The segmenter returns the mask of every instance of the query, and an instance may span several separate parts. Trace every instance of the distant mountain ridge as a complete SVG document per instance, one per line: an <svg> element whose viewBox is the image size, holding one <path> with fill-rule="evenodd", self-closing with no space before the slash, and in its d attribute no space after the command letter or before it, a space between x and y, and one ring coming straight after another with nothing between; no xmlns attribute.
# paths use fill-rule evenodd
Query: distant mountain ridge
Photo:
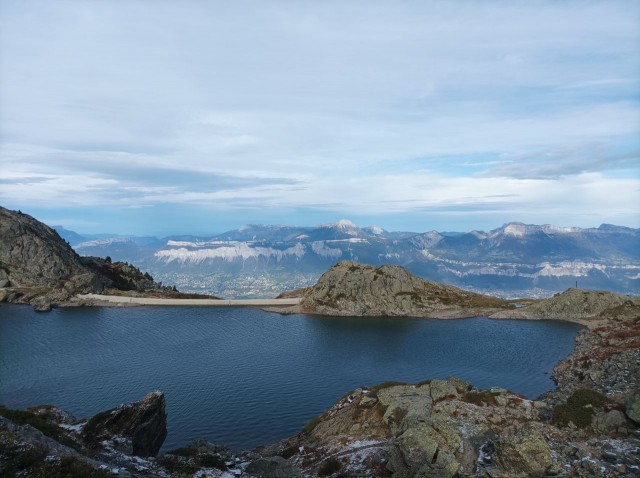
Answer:
<svg viewBox="0 0 640 478"><path fill-rule="evenodd" d="M640 294L640 229L604 224L596 228L563 227L512 222L490 231L450 232L391 232L376 226L359 227L346 219L332 224L310 226L250 225L210 237L176 236L161 239L150 237L119 237L94 239L78 242L78 237L69 235L69 241L80 255L109 256L137 264L165 282L174 283L183 290L212 293L229 297L272 297L283 291L312 285L325 270L340 260L352 260L374 265L391 264L401 265L419 277L485 293L513 296L544 297L576 285L583 287L635 294Z"/></svg>

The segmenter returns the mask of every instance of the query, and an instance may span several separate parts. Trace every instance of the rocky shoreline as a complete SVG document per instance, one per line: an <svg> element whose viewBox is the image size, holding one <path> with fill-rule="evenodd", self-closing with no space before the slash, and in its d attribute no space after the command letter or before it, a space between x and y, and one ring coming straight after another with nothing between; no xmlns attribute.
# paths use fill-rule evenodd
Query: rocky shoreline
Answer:
<svg viewBox="0 0 640 478"><path fill-rule="evenodd" d="M503 389L478 390L462 379L430 380L417 384L386 383L349 392L296 436L252 451L238 452L199 440L181 448L156 456L166 432L163 395L156 391L138 402L101 413L89 420L78 420L50 405L22 411L0 410L0 475L9 476L66 476L58 471L82 470L68 476L106 476L113 472L121 476L194 477L386 477L525 477L529 476L588 477L631 477L640 475L640 308L628 305L595 315L597 324L580 331L574 351L554 368L553 376L558 388L533 401Z"/></svg>

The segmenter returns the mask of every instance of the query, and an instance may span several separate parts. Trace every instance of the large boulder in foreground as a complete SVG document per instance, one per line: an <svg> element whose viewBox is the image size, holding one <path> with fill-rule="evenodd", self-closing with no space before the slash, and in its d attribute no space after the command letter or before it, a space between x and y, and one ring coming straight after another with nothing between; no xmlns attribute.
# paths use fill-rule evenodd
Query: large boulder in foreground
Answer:
<svg viewBox="0 0 640 478"><path fill-rule="evenodd" d="M117 408L97 414L87 422L84 428L84 439L91 443L96 443L105 438L111 438L115 435L125 438L130 444L130 454L143 457L153 456L157 455L167 435L167 425L164 394L159 389L148 394L140 401L122 405Z"/></svg>
<svg viewBox="0 0 640 478"><path fill-rule="evenodd" d="M303 291L301 307L304 312L326 315L353 316L402 316L425 317L466 317L494 312L511 306L507 301L497 298L465 291L455 287L423 280L413 275L401 266L387 265L377 267L350 261L341 261L325 272L314 286Z"/></svg>

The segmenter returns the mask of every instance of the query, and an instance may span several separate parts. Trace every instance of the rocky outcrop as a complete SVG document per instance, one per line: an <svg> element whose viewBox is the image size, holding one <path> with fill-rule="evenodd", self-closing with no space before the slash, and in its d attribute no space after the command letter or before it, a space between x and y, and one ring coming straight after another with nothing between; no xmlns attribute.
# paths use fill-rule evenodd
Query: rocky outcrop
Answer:
<svg viewBox="0 0 640 478"><path fill-rule="evenodd" d="M150 275L142 273L139 269L129 264L91 257L81 257L60 237L56 231L30 216L0 207L0 302L26 303L34 306L35 310L43 312L50 310L52 306L74 304L72 300L78 294L121 291L128 291L144 293L179 295L174 289L157 284Z"/></svg>
<svg viewBox="0 0 640 478"><path fill-rule="evenodd" d="M491 318L555 319L575 321L586 325L613 318L621 320L640 316L640 298L606 291L598 291L571 288L551 298L537 301L525 307L506 311L501 311L493 314Z"/></svg>
<svg viewBox="0 0 640 478"><path fill-rule="evenodd" d="M126 453L141 457L156 456L167 436L165 402L164 394L158 390L147 394L141 401L123 405L115 409L103 412L91 418L84 427L83 434L85 441L92 443L96 443L114 436L122 438L116 442Z"/></svg>
<svg viewBox="0 0 640 478"><path fill-rule="evenodd" d="M60 238L57 232L30 216L0 207L0 280L4 289L0 297L4 301L22 303L33 303L37 311L48 311L52 303L64 302L77 293L101 291L110 284L109 280L87 267L82 260L73 250L70 245Z"/></svg>
<svg viewBox="0 0 640 478"><path fill-rule="evenodd" d="M510 303L501 299L465 291L455 287L423 280L413 275L402 267L388 265L376 267L349 261L341 261L324 273L315 285L300 292L302 296L301 311L315 314L349 316L403 316L426 317L465 317L492 313L503 308L512 308Z"/></svg>
<svg viewBox="0 0 640 478"><path fill-rule="evenodd" d="M52 229L30 216L0 207L0 279L8 281L11 287L57 287L60 281L65 281L89 272L81 259L65 241ZM101 282L97 281L93 285L98 288Z"/></svg>

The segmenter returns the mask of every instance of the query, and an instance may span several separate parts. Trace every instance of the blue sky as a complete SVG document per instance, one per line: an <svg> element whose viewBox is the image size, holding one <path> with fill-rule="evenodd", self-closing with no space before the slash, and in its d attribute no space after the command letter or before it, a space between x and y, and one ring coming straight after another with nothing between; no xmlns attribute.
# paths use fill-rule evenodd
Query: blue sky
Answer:
<svg viewBox="0 0 640 478"><path fill-rule="evenodd" d="M362 226L376 224L391 230L455 230L492 229L508 221L594 227L604 222L640 228L640 1L428 1L180 1L117 0L61 1L4 0L0 4L0 204L77 231L168 235L175 233L208 234L254 223L312 225L348 218Z"/></svg>

